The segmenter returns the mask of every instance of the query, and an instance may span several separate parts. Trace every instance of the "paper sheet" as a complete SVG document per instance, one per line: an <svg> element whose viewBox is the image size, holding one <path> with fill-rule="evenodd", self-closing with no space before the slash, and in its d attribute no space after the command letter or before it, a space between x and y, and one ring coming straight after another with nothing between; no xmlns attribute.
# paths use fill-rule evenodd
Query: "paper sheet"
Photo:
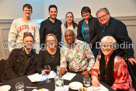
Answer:
<svg viewBox="0 0 136 91"><path fill-rule="evenodd" d="M47 76L48 75L44 75L37 73L27 76L30 80L31 82L35 82L47 80L49 78L50 79L51 78L55 78L56 74L54 71L51 71L49 75Z"/></svg>
<svg viewBox="0 0 136 91"><path fill-rule="evenodd" d="M47 78L55 78L56 74L54 71L51 71L49 75L48 74Z"/></svg>
<svg viewBox="0 0 136 91"><path fill-rule="evenodd" d="M87 91L109 91L109 89L104 86L101 84L100 83L100 87L92 87L92 86L87 88Z"/></svg>
<svg viewBox="0 0 136 91"><path fill-rule="evenodd" d="M74 73L67 72L65 75L64 74L62 78L65 80L72 80L74 76L75 78L76 74Z"/></svg>
<svg viewBox="0 0 136 91"><path fill-rule="evenodd" d="M37 73L27 76L30 80L31 82L35 82L47 80L48 79L46 75L38 74L40 73Z"/></svg>

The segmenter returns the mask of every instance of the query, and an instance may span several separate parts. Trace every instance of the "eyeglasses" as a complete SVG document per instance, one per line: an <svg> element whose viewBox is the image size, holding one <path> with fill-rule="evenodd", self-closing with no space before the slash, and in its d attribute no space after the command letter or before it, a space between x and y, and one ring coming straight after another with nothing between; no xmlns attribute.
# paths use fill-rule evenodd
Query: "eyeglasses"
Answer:
<svg viewBox="0 0 136 91"><path fill-rule="evenodd" d="M103 18L108 14L106 13L107 14L100 16L102 17L98 17L99 20Z"/></svg>

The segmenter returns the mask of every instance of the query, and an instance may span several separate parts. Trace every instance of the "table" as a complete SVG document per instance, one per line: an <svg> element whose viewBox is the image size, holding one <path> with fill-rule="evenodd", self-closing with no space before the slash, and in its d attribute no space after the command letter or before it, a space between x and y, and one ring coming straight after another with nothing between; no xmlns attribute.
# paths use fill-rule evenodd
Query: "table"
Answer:
<svg viewBox="0 0 136 91"><path fill-rule="evenodd" d="M1 85L10 85L11 86L11 90L9 91L15 91L15 84L20 81L24 82L25 86L30 86L31 85L31 81L26 77L28 76L21 76L23 77L19 77L6 82ZM36 85L37 89L43 88L46 88L50 90L50 91L54 91L55 87L54 79L49 79L52 81L49 83L44 82L44 83L37 86ZM64 80L64 85L68 85L70 82L74 81L78 81L82 83L83 81L83 75L77 73L77 75L70 81ZM107 85L103 83L100 83L109 89L109 91L115 91ZM35 88L25 88L25 91L33 91L31 90Z"/></svg>

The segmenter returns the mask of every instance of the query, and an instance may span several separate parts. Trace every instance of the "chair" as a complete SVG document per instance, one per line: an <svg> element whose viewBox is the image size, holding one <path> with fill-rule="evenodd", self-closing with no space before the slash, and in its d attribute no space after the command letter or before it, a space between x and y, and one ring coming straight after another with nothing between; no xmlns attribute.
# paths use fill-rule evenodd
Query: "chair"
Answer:
<svg viewBox="0 0 136 91"><path fill-rule="evenodd" d="M1 61L0 59L0 83L2 83L2 76L4 72L4 69L6 64L6 60L2 59Z"/></svg>
<svg viewBox="0 0 136 91"><path fill-rule="evenodd" d="M125 60L128 66L128 70L132 80L132 84L136 91L136 64L133 64L133 65L127 60Z"/></svg>

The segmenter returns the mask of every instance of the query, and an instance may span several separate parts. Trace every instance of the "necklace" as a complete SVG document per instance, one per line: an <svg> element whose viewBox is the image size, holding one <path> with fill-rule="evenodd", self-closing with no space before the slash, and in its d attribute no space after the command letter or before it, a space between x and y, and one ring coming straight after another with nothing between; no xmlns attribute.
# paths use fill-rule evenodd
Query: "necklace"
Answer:
<svg viewBox="0 0 136 91"><path fill-rule="evenodd" d="M51 57L54 57L54 55L51 55Z"/></svg>

